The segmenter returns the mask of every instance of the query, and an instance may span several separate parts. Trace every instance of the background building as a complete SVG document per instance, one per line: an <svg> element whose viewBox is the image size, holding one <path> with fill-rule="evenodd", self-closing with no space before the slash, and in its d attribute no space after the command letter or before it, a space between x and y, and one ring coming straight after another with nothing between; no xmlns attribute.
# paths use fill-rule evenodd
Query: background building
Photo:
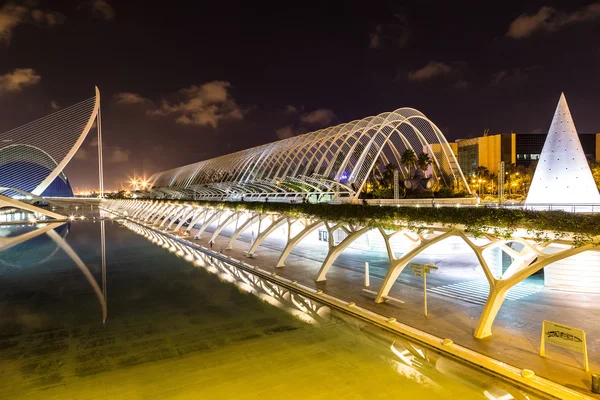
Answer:
<svg viewBox="0 0 600 400"><path fill-rule="evenodd" d="M514 164L520 166L527 167L539 159L547 134L531 133L512 133L508 134L496 134L467 139L458 139L455 143L451 143L451 147L465 176L474 176L478 167L485 166L492 174L497 174L499 162L504 161L505 165ZM596 162L600 161L600 133L580 133L579 138L583 150L588 160Z"/></svg>
<svg viewBox="0 0 600 400"><path fill-rule="evenodd" d="M64 169L79 149L96 120L100 103L99 88L95 88L95 96L60 110L34 121L0 134L0 194L11 197L29 196L56 197L73 197L73 192L70 184L64 173Z"/></svg>

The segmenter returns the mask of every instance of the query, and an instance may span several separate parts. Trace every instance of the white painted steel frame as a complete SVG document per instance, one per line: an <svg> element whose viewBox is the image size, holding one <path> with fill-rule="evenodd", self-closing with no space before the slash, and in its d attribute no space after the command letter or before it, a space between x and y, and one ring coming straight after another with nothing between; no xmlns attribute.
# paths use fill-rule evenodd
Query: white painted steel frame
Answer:
<svg viewBox="0 0 600 400"><path fill-rule="evenodd" d="M78 150L92 127L99 111L100 103L100 92L96 86L94 97L83 101L16 128L0 134L0 153L12 147L22 147L24 152L29 148L38 149L49 158L40 164L52 171L30 192L38 196L59 176ZM27 175L31 171L22 170L6 171L15 176ZM23 154L22 158L15 161L30 161L35 163L36 160L27 160L27 154Z"/></svg>
<svg viewBox="0 0 600 400"><path fill-rule="evenodd" d="M418 226L411 229L399 227L393 230L377 228L384 240L389 261L388 271L376 295L375 302L384 302L399 275L412 260L428 248L452 237L457 237L470 247L476 256L489 284L489 294L474 333L475 338L484 338L492 335L492 325L510 289L543 268L553 263L587 251L600 251L600 238L596 238L593 242L578 247L571 237L566 236L561 239L548 239L548 242L542 242L525 230L517 230L510 239L494 235L492 231L488 232L483 239L476 238L459 226L446 226L441 223L427 226ZM230 218L220 219L224 215L246 215L247 219L241 225L237 225L225 249L232 249L240 234L258 223L256 240L252 244L246 256L252 257L262 241L279 227L287 223L288 229L287 242L276 265L283 268L286 259L303 238L316 229L323 226L327 229L329 250L316 277L316 282L325 281L328 272L342 252L353 242L374 228L367 226L337 222L313 220L306 218L296 218L276 213L241 212L226 208L218 209L202 206L182 204L166 203L170 212L161 215L165 221L190 206L196 209L200 216L204 216L204 221L196 233L196 239L212 222L219 221L211 240L227 225L231 223ZM142 200L111 200L102 204L109 210L117 214L126 215L143 203L147 209L154 209L155 203ZM495 274L483 251L498 248L512 258L512 263L501 275ZM390 241L393 235L404 235L411 243L406 252L398 258L394 253ZM334 233L338 230L344 231L346 237L338 243L334 242ZM300 221L303 227L296 234L292 234L292 226ZM185 232L189 232L201 219L193 219ZM507 245L517 243L523 246L522 250L517 251ZM547 249L551 245L555 247L551 250Z"/></svg>
<svg viewBox="0 0 600 400"><path fill-rule="evenodd" d="M432 158L432 175L444 186L459 185L470 193L469 186L446 139L437 126L419 111L411 108L400 108L398 110L327 128L211 159L154 174L149 180L153 191L173 198L218 199L238 200L242 197L255 198L285 198L309 195L329 195L333 198L348 197L357 200L373 168L383 169L387 163L395 163L405 179L409 174L400 162L401 153L410 148L418 155L426 151Z"/></svg>

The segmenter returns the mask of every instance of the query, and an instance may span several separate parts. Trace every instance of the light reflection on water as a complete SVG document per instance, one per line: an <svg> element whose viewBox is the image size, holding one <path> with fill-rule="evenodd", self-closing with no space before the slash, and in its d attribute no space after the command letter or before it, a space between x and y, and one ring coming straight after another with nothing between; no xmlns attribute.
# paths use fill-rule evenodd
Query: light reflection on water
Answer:
<svg viewBox="0 0 600 400"><path fill-rule="evenodd" d="M102 397L145 398L385 398L526 398L514 388L399 337L394 337L282 287L137 225L106 222L106 256L102 258L101 222L76 222L56 228L0 252L0 382L0 398L93 398ZM0 227L0 238L13 237L34 231L21 227Z"/></svg>

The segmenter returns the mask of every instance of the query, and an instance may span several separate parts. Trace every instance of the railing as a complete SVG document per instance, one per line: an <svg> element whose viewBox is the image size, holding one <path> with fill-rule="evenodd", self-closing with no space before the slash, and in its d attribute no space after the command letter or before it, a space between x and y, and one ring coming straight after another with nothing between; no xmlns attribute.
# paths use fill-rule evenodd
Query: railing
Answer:
<svg viewBox="0 0 600 400"><path fill-rule="evenodd" d="M538 211L561 211L577 213L595 213L600 212L600 204L596 203L567 204L565 203L537 203L513 202L505 202L501 204L494 202L478 203L476 198L470 197L470 198L410 199L370 199L365 201L369 205L392 206L407 207L405 206L426 207L482 207L495 208L518 209Z"/></svg>

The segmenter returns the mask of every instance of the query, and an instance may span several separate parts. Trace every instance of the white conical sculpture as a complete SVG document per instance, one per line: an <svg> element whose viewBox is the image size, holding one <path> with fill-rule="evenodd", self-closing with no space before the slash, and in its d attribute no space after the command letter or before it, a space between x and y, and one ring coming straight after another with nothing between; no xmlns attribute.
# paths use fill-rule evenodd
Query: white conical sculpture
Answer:
<svg viewBox="0 0 600 400"><path fill-rule="evenodd" d="M526 201L526 205L543 204L600 204L600 196L581 145L574 123L565 98L564 93L562 93L557 107L533 177Z"/></svg>

